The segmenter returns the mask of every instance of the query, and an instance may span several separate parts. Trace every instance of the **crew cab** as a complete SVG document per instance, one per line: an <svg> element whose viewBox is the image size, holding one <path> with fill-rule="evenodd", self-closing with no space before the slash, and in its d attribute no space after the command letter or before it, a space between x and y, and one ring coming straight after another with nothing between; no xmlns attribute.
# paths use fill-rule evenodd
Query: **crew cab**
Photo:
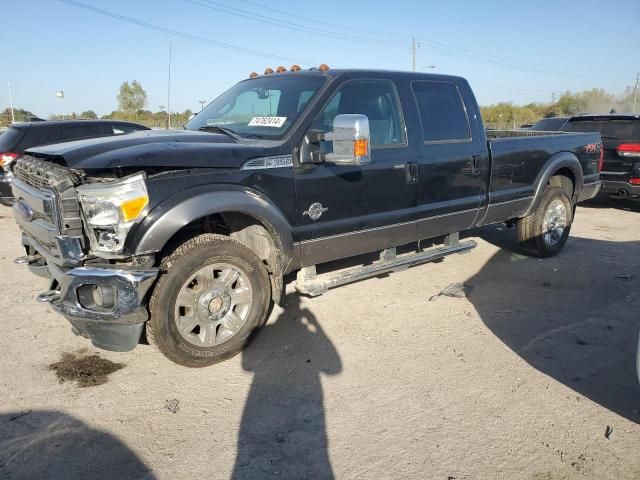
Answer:
<svg viewBox="0 0 640 480"><path fill-rule="evenodd" d="M468 250L476 244L473 240L459 241L458 232L498 221L516 225L523 250L537 256L557 255L567 241L577 202L593 197L600 187L601 138L597 133L564 133L518 136L518 132L495 132L487 139L476 100L466 80L455 76L370 70L332 70L324 65L310 70L280 68L253 75L222 94L179 131L144 131L120 137L84 140L32 149L12 165L15 219L21 228L25 254L16 261L51 279L51 286L37 299L49 303L69 320L75 333L88 337L99 348L124 351L135 347L143 335L172 361L192 367L209 366L243 350L254 330L266 322L273 302L284 304L284 275L297 272L296 288L303 294L317 295L339 285ZM317 274L317 264L379 250L379 261L344 271ZM395 247L418 241L417 251L399 255ZM426 249L420 240L445 237L443 243Z"/></svg>
<svg viewBox="0 0 640 480"><path fill-rule="evenodd" d="M601 175L602 183L602 192L619 196L640 197L640 114L608 114L606 115L584 115L573 117L562 127L562 131L573 132L598 132L602 135L604 157Z"/></svg>

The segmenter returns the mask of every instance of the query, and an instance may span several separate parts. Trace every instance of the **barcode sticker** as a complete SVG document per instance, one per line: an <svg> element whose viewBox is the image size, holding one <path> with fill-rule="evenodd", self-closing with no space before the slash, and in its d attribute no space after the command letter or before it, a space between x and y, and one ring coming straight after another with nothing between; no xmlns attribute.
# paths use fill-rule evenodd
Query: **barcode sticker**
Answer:
<svg viewBox="0 0 640 480"><path fill-rule="evenodd" d="M253 117L251 121L248 124L248 126L254 126L271 127L280 128L284 123L287 119L287 117L269 116L262 116L258 117Z"/></svg>

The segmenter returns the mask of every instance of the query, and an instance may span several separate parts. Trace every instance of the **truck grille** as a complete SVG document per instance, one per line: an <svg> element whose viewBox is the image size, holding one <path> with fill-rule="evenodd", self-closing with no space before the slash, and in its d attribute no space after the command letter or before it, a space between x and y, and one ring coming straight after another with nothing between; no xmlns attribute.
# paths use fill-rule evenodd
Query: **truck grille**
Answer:
<svg viewBox="0 0 640 480"><path fill-rule="evenodd" d="M13 169L15 177L31 187L52 198L51 202L51 211L35 211L35 218L41 218L56 228L61 235L82 236L82 224L80 212L80 207L75 187L81 183L79 176L71 170L62 166L29 155L25 155L17 161Z"/></svg>

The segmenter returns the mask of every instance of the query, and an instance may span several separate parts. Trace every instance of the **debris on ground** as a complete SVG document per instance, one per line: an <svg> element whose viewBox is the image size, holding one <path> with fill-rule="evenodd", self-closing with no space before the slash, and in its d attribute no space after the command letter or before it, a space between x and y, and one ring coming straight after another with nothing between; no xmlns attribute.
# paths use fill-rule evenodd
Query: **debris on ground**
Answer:
<svg viewBox="0 0 640 480"><path fill-rule="evenodd" d="M180 401L180 400L176 399L172 399L170 400L166 400L165 403L165 408L171 412L172 413L177 413L180 409L179 405Z"/></svg>
<svg viewBox="0 0 640 480"><path fill-rule="evenodd" d="M627 281L633 279L633 274L622 274L614 276L617 279L625 280Z"/></svg>
<svg viewBox="0 0 640 480"><path fill-rule="evenodd" d="M444 296L456 298L465 298L469 294L471 290L471 286L463 283L457 282L449 285L443 289L437 294L430 297L429 300L430 301L436 300L439 296Z"/></svg>
<svg viewBox="0 0 640 480"><path fill-rule="evenodd" d="M613 433L613 429L611 426L607 425L605 431L605 437L606 439L610 439L611 434Z"/></svg>
<svg viewBox="0 0 640 480"><path fill-rule="evenodd" d="M88 355L83 351L74 353L63 353L60 361L49 365L49 369L55 371L60 383L67 381L76 381L78 387L89 387L105 384L108 380L108 375L123 368L125 365L121 363L117 363L102 358L95 354Z"/></svg>
<svg viewBox="0 0 640 480"><path fill-rule="evenodd" d="M29 414L33 411L31 410L27 410L29 411L22 412L14 415L9 418L9 421L12 422Z"/></svg>

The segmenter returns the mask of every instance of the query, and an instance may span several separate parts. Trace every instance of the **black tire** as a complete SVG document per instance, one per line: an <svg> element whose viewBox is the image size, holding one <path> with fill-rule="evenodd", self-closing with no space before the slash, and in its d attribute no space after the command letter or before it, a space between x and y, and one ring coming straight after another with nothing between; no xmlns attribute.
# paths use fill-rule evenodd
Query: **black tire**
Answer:
<svg viewBox="0 0 640 480"><path fill-rule="evenodd" d="M156 347L169 359L178 364L189 367L204 367L223 361L241 352L250 341L252 332L267 321L271 304L271 288L268 273L262 261L247 247L241 243L223 235L203 234L184 242L162 261L160 277L150 297L150 318L146 326L146 335L150 344ZM251 307L243 324L232 336L221 343L210 347L200 347L186 340L178 330L175 318L176 302L181 289L191 276L204 266L216 264L221 262L231 265L244 273L251 286Z"/></svg>
<svg viewBox="0 0 640 480"><path fill-rule="evenodd" d="M518 220L517 225L518 241L523 252L530 255L541 257L551 257L559 253L564 246L569 236L573 217L573 208L571 200L565 188L548 185L545 190L538 206L534 212L528 216ZM548 240L545 240L545 232L543 227L547 211L555 201L560 201L564 206L566 217L566 225L563 230L555 242L551 244Z"/></svg>

